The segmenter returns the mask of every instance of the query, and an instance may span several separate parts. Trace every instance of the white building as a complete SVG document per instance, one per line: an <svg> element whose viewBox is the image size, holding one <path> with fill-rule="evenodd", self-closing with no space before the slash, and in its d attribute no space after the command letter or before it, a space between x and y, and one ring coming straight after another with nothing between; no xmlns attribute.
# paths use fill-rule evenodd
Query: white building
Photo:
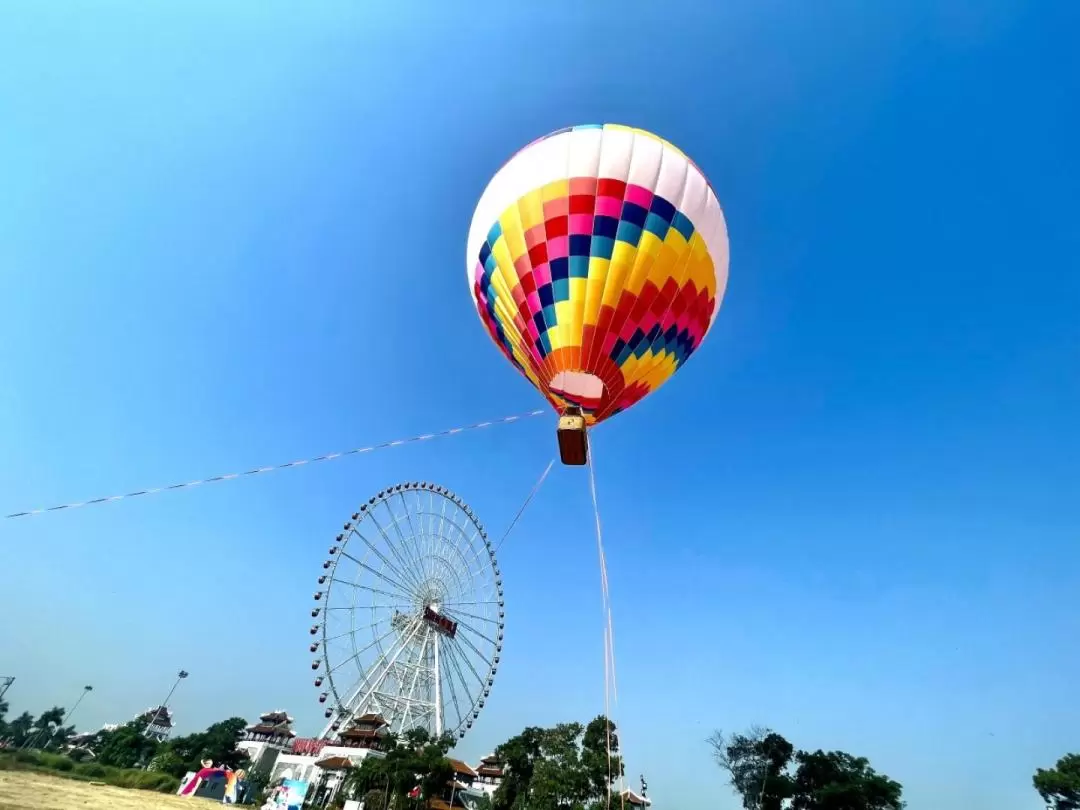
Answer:
<svg viewBox="0 0 1080 810"><path fill-rule="evenodd" d="M309 782L308 795L318 807L330 802L339 788L345 773L349 768L358 767L368 756L384 756L382 749L387 723L380 715L368 714L356 719L332 741L296 737L292 729L292 718L281 710L260 715L260 721L246 729L236 747L247 753L252 762L251 770L266 770L270 775L270 785L286 779Z"/></svg>
<svg viewBox="0 0 1080 810"><path fill-rule="evenodd" d="M504 774L504 763L493 753L481 759L475 770L477 775L470 787L470 792L484 795L491 798L502 782Z"/></svg>

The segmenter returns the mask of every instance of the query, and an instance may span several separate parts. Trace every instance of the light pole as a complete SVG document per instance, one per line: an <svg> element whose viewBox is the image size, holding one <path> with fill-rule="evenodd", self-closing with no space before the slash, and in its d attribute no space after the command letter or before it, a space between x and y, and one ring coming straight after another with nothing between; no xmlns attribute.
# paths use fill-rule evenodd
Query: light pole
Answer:
<svg viewBox="0 0 1080 810"><path fill-rule="evenodd" d="M0 676L0 699L3 699L3 696L15 681L15 677L9 676Z"/></svg>
<svg viewBox="0 0 1080 810"><path fill-rule="evenodd" d="M182 669L177 673L177 678L169 692L164 702L152 712L150 717L143 732L144 736L149 736L150 729L159 714L160 710L165 710L167 718L169 713L167 713L168 703L180 682L188 677L189 673Z"/></svg>
<svg viewBox="0 0 1080 810"><path fill-rule="evenodd" d="M85 685L78 698L70 710L61 715L60 721L58 722L57 729L63 728L64 724L72 715L87 694L94 689L91 685ZM46 730L45 728L39 728L32 738L21 747L25 748L32 749L37 743Z"/></svg>
<svg viewBox="0 0 1080 810"><path fill-rule="evenodd" d="M93 690L93 685L85 685L82 692L76 701L71 710L67 712L63 719L66 723L70 724L70 720L75 711L87 694Z"/></svg>

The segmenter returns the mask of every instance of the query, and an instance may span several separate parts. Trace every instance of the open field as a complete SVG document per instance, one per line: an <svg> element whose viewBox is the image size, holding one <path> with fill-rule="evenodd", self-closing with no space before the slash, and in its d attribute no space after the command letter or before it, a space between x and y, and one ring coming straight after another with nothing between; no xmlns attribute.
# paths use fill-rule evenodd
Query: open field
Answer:
<svg viewBox="0 0 1080 810"><path fill-rule="evenodd" d="M30 810L171 810L197 810L207 804L208 800L185 798L142 790L128 789L102 785L27 771L0 771L0 809L16 808Z"/></svg>

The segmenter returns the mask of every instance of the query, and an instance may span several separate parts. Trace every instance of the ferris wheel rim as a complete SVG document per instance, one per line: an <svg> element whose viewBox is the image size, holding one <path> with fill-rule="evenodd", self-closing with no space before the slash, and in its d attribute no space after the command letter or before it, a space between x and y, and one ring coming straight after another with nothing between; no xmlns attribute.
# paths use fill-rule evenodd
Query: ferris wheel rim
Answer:
<svg viewBox="0 0 1080 810"><path fill-rule="evenodd" d="M505 628L505 597L496 552L478 516L461 497L442 485L413 481L387 487L361 505L334 540L320 578L313 617L322 617L311 629L318 640L311 645L312 652L322 651L311 666L317 672L316 687L326 685L319 702L333 699L325 713L329 722L321 737L331 737L356 718L377 698L395 705L389 724L391 730L405 731L413 701L421 706L414 722L430 714L436 731L462 737L478 718L493 685L502 653ZM413 666L412 688L408 697L378 691L407 649L411 660L419 635L422 639ZM335 575L346 558L357 564L356 581L365 573L383 581L382 588L345 581ZM421 673L433 654L434 676L425 671L425 686L435 693L434 703L413 700ZM333 609L348 610L348 634L333 635L329 629ZM351 652L339 663L331 659L330 643L347 635ZM368 520L387 545L385 555L359 530ZM354 663L360 680L350 686L336 671ZM353 597L348 608L332 605L334 594L350 588ZM367 669L361 662L361 656L374 648L378 655ZM346 551L356 541L366 547L361 558ZM370 623L358 626L358 614L370 607ZM368 629L372 639L358 647L358 633ZM380 505L392 519L386 527L379 522ZM408 493L418 498L428 496L429 512L418 499L410 506ZM399 499L405 511L399 515L387 502ZM378 570L365 562L372 551L378 559ZM370 592L367 604L358 604L360 590ZM378 603L379 596L400 600L396 605ZM457 718L451 721L446 701L452 700ZM385 619L377 619L377 612L393 610ZM430 521L418 531L413 522ZM448 528L456 537L453 542L444 534ZM474 613L464 608L485 605ZM480 622L489 635L472 625ZM408 521L408 538L403 530L403 521ZM442 513L435 514L436 498ZM396 549L393 534L402 542ZM478 595L471 601L460 597Z"/></svg>

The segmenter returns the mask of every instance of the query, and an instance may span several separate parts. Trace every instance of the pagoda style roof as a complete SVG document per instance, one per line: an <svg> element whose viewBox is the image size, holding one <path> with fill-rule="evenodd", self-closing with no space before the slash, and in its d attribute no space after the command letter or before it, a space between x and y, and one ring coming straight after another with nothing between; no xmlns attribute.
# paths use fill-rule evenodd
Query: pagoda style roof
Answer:
<svg viewBox="0 0 1080 810"><path fill-rule="evenodd" d="M168 728L172 727L171 713L166 706L150 707L136 718L141 721L146 721L154 725Z"/></svg>
<svg viewBox="0 0 1080 810"><path fill-rule="evenodd" d="M367 713L353 720L353 725L373 725L381 728L390 724L379 714Z"/></svg>
<svg viewBox="0 0 1080 810"><path fill-rule="evenodd" d="M276 710L261 714L258 722L247 727L245 731L250 734L291 738L296 736L291 728L293 718L284 711Z"/></svg>
<svg viewBox="0 0 1080 810"><path fill-rule="evenodd" d="M375 739L385 737L384 729L351 727L339 732L339 737L343 739Z"/></svg>
<svg viewBox="0 0 1080 810"><path fill-rule="evenodd" d="M352 768L353 764L347 757L334 755L326 758L315 763L316 767L325 770L344 770Z"/></svg>
<svg viewBox="0 0 1080 810"><path fill-rule="evenodd" d="M282 724L291 725L294 719L284 711L276 710L259 715L260 722L267 724L280 725Z"/></svg>
<svg viewBox="0 0 1080 810"><path fill-rule="evenodd" d="M448 760L454 770L455 774L467 776L471 779L477 778L477 771L465 763L459 760L448 758Z"/></svg>
<svg viewBox="0 0 1080 810"><path fill-rule="evenodd" d="M273 725L266 723L261 723L250 726L246 729L247 733L262 735L295 738L295 733L291 729L284 725Z"/></svg>

